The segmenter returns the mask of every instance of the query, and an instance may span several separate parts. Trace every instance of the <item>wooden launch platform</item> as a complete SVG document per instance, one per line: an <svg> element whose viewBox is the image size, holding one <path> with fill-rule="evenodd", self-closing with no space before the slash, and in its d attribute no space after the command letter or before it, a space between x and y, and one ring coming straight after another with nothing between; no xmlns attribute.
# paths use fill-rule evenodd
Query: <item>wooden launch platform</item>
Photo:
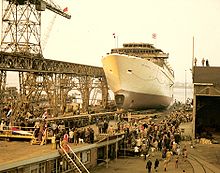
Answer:
<svg viewBox="0 0 220 173"><path fill-rule="evenodd" d="M2 138L8 140L18 139L22 139L31 141L31 144L38 144L42 145L47 143L46 142L47 140L51 140L52 137L50 136L48 136L47 132L42 136L42 140L41 142L37 142L37 140L34 135L34 130L33 127L26 127L27 130L21 130L21 127L16 126L16 128L14 127L10 127L10 128L6 126L3 130L0 130L0 139ZM33 129L33 130L30 131L30 129Z"/></svg>

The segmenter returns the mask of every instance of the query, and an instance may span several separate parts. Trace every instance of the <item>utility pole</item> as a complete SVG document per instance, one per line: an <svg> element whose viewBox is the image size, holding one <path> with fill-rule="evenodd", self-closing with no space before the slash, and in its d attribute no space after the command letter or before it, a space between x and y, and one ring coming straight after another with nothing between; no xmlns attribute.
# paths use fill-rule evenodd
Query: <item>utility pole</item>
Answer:
<svg viewBox="0 0 220 173"><path fill-rule="evenodd" d="M194 54L194 35L193 37L193 41L192 45L193 43L192 47L193 45L192 50L192 76L193 78L194 70L194 63L195 59Z"/></svg>
<svg viewBox="0 0 220 173"><path fill-rule="evenodd" d="M187 70L185 70L185 93L184 91L185 95L185 103L186 105L187 95Z"/></svg>

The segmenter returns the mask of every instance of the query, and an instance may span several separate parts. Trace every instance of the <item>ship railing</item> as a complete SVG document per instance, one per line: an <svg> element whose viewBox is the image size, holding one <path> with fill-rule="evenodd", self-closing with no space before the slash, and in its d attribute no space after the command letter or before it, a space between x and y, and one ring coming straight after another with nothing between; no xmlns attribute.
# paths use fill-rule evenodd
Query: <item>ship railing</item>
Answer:
<svg viewBox="0 0 220 173"><path fill-rule="evenodd" d="M164 61L164 65L173 76L174 76L174 72L170 65L167 61Z"/></svg>

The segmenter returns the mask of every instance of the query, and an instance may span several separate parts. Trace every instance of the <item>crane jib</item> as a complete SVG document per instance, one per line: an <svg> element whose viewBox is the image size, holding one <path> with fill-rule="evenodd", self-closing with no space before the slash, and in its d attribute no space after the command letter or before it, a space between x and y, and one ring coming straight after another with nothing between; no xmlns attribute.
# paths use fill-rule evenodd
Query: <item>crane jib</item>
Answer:
<svg viewBox="0 0 220 173"><path fill-rule="evenodd" d="M64 17L68 19L72 18L71 17L71 15L63 11L63 10L59 5L54 3L54 2L46 0L30 0L29 3L34 5L36 6L36 10L39 11L45 11L47 9ZM6 0L9 1L11 3L13 3L17 5L23 5L27 4L27 0Z"/></svg>

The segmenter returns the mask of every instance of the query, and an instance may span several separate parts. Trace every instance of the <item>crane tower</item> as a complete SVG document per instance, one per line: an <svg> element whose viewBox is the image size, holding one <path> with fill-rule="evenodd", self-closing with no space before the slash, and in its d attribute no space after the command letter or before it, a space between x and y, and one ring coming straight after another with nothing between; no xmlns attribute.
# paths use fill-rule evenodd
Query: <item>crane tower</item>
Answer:
<svg viewBox="0 0 220 173"><path fill-rule="evenodd" d="M63 10L60 6L56 4L51 0L3 0L2 3L3 12L2 17L2 30L1 47L1 51L6 52L29 53L38 54L42 54L41 45L41 13L47 9L69 19L72 17Z"/></svg>

